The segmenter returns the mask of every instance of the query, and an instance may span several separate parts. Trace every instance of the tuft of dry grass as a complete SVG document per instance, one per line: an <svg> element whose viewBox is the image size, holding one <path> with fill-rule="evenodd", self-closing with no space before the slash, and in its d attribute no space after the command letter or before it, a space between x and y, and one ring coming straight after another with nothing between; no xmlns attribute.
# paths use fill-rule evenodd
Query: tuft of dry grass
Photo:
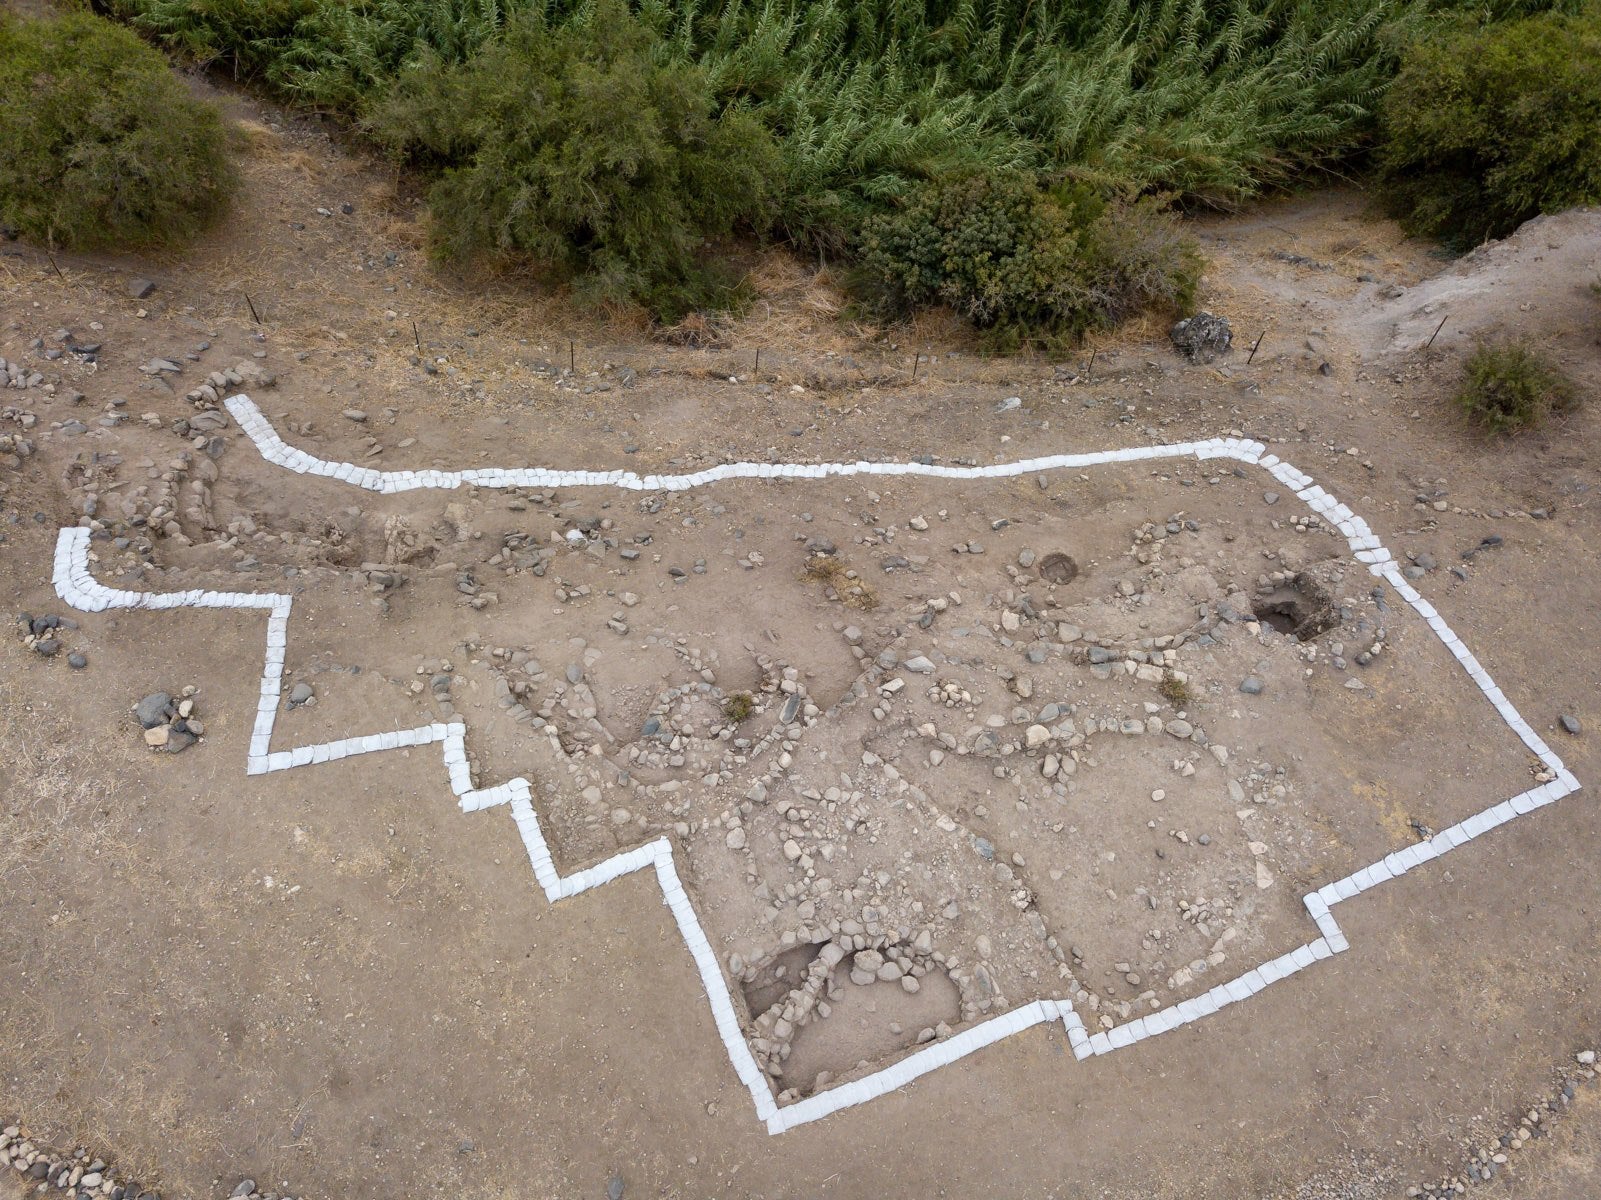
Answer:
<svg viewBox="0 0 1601 1200"><path fill-rule="evenodd" d="M839 559L830 555L812 555L803 569L803 578L813 581L822 582L825 586L825 595L849 607L865 611L876 609L881 604L877 592Z"/></svg>
<svg viewBox="0 0 1601 1200"><path fill-rule="evenodd" d="M1177 707L1181 707L1193 701L1193 694L1186 682L1169 673L1164 676L1157 686L1157 690L1164 698Z"/></svg>

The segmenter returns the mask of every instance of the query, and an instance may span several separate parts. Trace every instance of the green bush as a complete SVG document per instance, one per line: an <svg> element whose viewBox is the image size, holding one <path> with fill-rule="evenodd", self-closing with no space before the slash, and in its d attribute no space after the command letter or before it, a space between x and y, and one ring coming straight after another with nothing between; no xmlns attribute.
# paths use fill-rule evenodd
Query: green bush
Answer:
<svg viewBox="0 0 1601 1200"><path fill-rule="evenodd" d="M171 49L199 62L226 66L236 79L260 77L279 94L307 104L352 113L361 111L406 67L431 53L448 63L462 63L501 32L510 11L529 8L525 0L364 0L359 4L343 0L106 0L114 12Z"/></svg>
<svg viewBox="0 0 1601 1200"><path fill-rule="evenodd" d="M484 251L532 258L573 279L581 296L599 302L640 301L669 323L694 308L727 308L734 292L709 263L707 240L768 222L777 157L771 139L755 120L738 108L716 117L706 79L699 69L657 61L652 34L617 0L601 0L584 19L556 28L522 19L461 66L436 59L407 71L370 117L373 132L403 157L438 177L430 192L431 215L439 253L456 258Z"/></svg>
<svg viewBox="0 0 1601 1200"><path fill-rule="evenodd" d="M604 209L620 196L652 196L642 229L676 207L675 191L711 205L708 220L670 215L657 228L703 234L766 218L802 249L855 256L871 223L924 203L931 180L1016 173L1043 180L1070 178L1111 196L1158 193L1225 207L1366 150L1403 46L1441 15L1468 12L1489 25L1580 0L1075 0L1069 5L1009 0L633 0L634 18L595 15L592 0L102 0L161 43L259 78L281 97L367 120L413 162L451 175L435 192L443 248L498 246L551 256L599 295L631 294L666 312L723 292L676 236L660 256L607 217L611 247L599 247L572 199L595 179ZM629 154L665 143L683 181L664 188L628 177L589 143L597 128L612 137L611 114L594 108L617 103ZM577 119L576 132L514 110L544 93L527 68L616 76L607 86L553 88L553 99ZM691 179L711 160L726 166L760 161L759 182L736 166L727 198ZM627 28L626 46L601 49L593 30L599 21ZM513 210L521 198L557 201L549 222ZM679 138L669 114L692 111L696 133ZM502 153L493 144L505 135L516 148Z"/></svg>
<svg viewBox="0 0 1601 1200"><path fill-rule="evenodd" d="M125 29L83 12L40 20L17 20L0 11L0 93L14 99L0 106L0 225L47 245L71 248L116 248L177 242L198 231L224 206L236 180L228 156L228 134L215 107L193 99L158 54Z"/></svg>
<svg viewBox="0 0 1601 1200"><path fill-rule="evenodd" d="M1492 433L1509 433L1540 424L1549 414L1569 411L1578 404L1578 395L1568 378L1533 349L1521 342L1481 343L1467 359L1455 401L1470 419Z"/></svg>
<svg viewBox="0 0 1601 1200"><path fill-rule="evenodd" d="M215 107L192 98L161 56L126 29L84 12L37 20L13 20L0 13L0 118L0 223L18 230L23 236L52 246L113 248L175 242L196 232L223 207L234 183L225 127Z"/></svg>
<svg viewBox="0 0 1601 1200"><path fill-rule="evenodd" d="M1113 324L1148 307L1185 308L1192 304L1200 267L1199 255L1157 198L1109 202L1084 186L1041 187L1025 174L1003 173L962 177L922 188L894 213L868 221L854 284L869 308L891 317L928 304L946 304L981 328L991 349L1008 350L1025 343L1060 344L1074 341L1091 328Z"/></svg>
<svg viewBox="0 0 1601 1200"><path fill-rule="evenodd" d="M227 64L236 79L273 64L288 51L301 24L314 18L325 6L324 0L103 0L103 7L114 16L129 21L173 51L205 64L219 62Z"/></svg>
<svg viewBox="0 0 1601 1200"><path fill-rule="evenodd" d="M1362 145L1394 62L1390 34L1422 13L1424 0L1077 0L1073 5L997 0L636 0L637 17L654 34L662 60L703 72L719 110L748 108L778 140L783 158L777 178L783 229L798 242L836 252L849 249L865 220L935 176L1019 168L1054 174L1070 169L1115 189L1161 190L1232 204L1313 165L1346 156ZM433 57L447 65L466 63L510 26L529 21L555 30L588 19L590 5L582 0L108 0L116 10L165 44L207 60L221 58L294 100L359 114L404 69ZM1494 0L1499 4L1541 4L1547 0Z"/></svg>
<svg viewBox="0 0 1601 1200"><path fill-rule="evenodd" d="M1463 248L1507 234L1530 217L1601 200L1601 5L1593 2L1577 15L1547 13L1482 29L1457 27L1448 33L1418 41L1407 50L1401 72L1384 99L1382 136L1378 157L1384 195L1409 232L1438 237Z"/></svg>

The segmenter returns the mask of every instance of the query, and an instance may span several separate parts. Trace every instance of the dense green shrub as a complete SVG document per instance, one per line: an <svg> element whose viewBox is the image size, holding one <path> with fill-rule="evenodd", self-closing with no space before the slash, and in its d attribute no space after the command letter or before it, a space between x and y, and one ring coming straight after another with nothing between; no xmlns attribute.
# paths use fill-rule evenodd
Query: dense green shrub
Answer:
<svg viewBox="0 0 1601 1200"><path fill-rule="evenodd" d="M804 248L854 256L871 221L908 210L932 181L1020 173L1042 180L1072 179L1107 195L1168 194L1192 202L1226 205L1366 150L1403 46L1446 13L1467 12L1489 24L1581 0L1076 0L1068 5L1016 0L631 0L649 43L630 35L630 54L665 75L651 86L694 90L697 121L719 118L723 143L744 142L756 156L755 122L777 143L777 159L761 171L779 231ZM689 262L680 245L641 274L628 268L633 252L598 256L591 272L586 222L559 213L538 237L515 232L521 217L500 203L515 192L553 196L597 169L583 139L513 127L540 124L493 111L447 114L446 108L533 95L529 79L493 79L495 68L515 71L585 30L593 19L590 0L105 0L148 34L199 57L226 60L288 98L369 120L418 162L453 174L435 194L445 244L542 247L607 293L678 288L669 277ZM489 145L504 132L528 146L533 132L543 139L538 181L525 189ZM731 208L748 218L750 198L737 171ZM478 217L458 209L485 201L489 210ZM551 157L557 147L577 157L563 165ZM705 233L729 224L716 212Z"/></svg>
<svg viewBox="0 0 1601 1200"><path fill-rule="evenodd" d="M68 247L117 247L177 241L195 232L224 205L233 184L225 127L215 107L192 98L161 56L126 29L84 12L37 20L16 20L0 12L0 123L0 222L39 242Z"/></svg>
<svg viewBox="0 0 1601 1200"><path fill-rule="evenodd" d="M1469 418L1492 433L1508 433L1540 424L1549 414L1569 411L1578 404L1578 395L1570 381L1534 349L1521 342L1485 342L1476 347L1467 360L1455 400Z"/></svg>
<svg viewBox="0 0 1601 1200"><path fill-rule="evenodd" d="M1110 203L1083 185L1046 188L1016 172L960 177L921 189L898 211L868 221L855 282L870 308L896 316L923 305L945 303L982 329L991 348L1011 349L1025 342L1070 343L1091 328L1112 324L1150 306L1184 309L1192 303L1200 266L1197 252L1156 198Z"/></svg>
<svg viewBox="0 0 1601 1200"><path fill-rule="evenodd" d="M236 78L267 66L281 57L292 43L301 24L314 18L325 6L322 0L104 0L105 11L131 22L170 49L202 63L227 62Z"/></svg>
<svg viewBox="0 0 1601 1200"><path fill-rule="evenodd" d="M1461 248L1507 234L1530 216L1601 200L1601 4L1592 2L1578 15L1548 13L1481 29L1463 27L1416 42L1406 53L1403 68L1385 98L1379 159L1385 196L1409 232L1440 237Z"/></svg>
<svg viewBox="0 0 1601 1200"><path fill-rule="evenodd" d="M1393 64L1389 33L1416 15L1423 0L1087 0L1070 5L997 0L636 0L637 15L653 32L667 61L704 70L718 107L749 107L782 147L781 215L786 232L808 244L841 251L856 239L863 219L935 176L1019 168L1055 174L1068 169L1115 187L1160 190L1228 204L1308 166L1343 156L1361 144ZM404 67L436 55L445 64L462 64L516 21L558 28L588 17L582 0L113 0L135 24L168 44L205 58L225 57L301 101L358 112Z"/></svg>
<svg viewBox="0 0 1601 1200"><path fill-rule="evenodd" d="M372 114L371 127L381 140L438 177L429 198L438 248L449 256L485 251L528 256L571 276L582 294L597 301L639 300L670 322L692 308L728 306L726 283L709 274L705 241L767 222L777 155L768 133L743 110L729 109L718 118L702 71L655 60L652 35L616 0L601 0L583 20L555 28L530 20L516 20L502 37L460 66L433 60L409 70Z"/></svg>
<svg viewBox="0 0 1601 1200"><path fill-rule="evenodd" d="M523 0L364 0L359 4L343 0L107 0L112 10L170 48L200 62L227 65L236 78L260 76L278 93L308 104L355 114L384 90L405 67L433 54L448 63L462 63L501 32L510 13L531 7Z"/></svg>

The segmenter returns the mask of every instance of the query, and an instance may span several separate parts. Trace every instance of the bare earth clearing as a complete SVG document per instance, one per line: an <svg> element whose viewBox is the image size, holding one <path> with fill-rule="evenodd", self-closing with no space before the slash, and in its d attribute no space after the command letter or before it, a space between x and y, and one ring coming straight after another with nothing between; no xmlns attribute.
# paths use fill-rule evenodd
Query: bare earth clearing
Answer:
<svg viewBox="0 0 1601 1200"><path fill-rule="evenodd" d="M227 1195L240 1175L297 1195L600 1196L619 1175L629 1196L1379 1197L1437 1178L1509 1125L1597 1035L1594 795L1601 611L1594 448L1601 405L1514 442L1487 443L1463 429L1444 401L1474 335L1522 331L1545 343L1592 397L1601 378L1601 212L1566 213L1448 267L1341 192L1283 201L1199 227L1212 259L1208 306L1235 321L1236 350L1212 366L1185 366L1153 324L1063 362L983 359L938 320L881 338L842 323L828 276L777 256L753 264L765 300L707 350L656 345L496 285L486 298L427 267L410 204L315 131L230 100L251 131L246 194L224 230L181 260L55 259L10 245L0 257L0 356L41 380L0 394L0 592L11 612L69 618L52 656L0 637L0 929L0 1113L54 1146L85 1145L172 1197ZM1531 759L1427 627L1353 559L1346 540L1258 470L1184 458L970 483L896 478L722 483L679 493L485 487L379 496L272 466L198 388L228 368L293 447L385 470L524 466L687 473L724 461L969 463L1243 434L1307 471L1365 518L1586 789L1356 900L1340 913L1352 949L1221 1013L1108 1057L1076 1061L1058 1024L1012 1038L891 1094L772 1139L757 1120L714 1031L701 985L655 887L637 875L550 906L509 820L459 812L431 750L245 776L261 663L260 623L230 611L73 613L49 583L57 529L97 521L94 574L113 588L293 593L286 663L279 735L296 745L458 719L479 781L528 776L554 857L566 871L665 836L736 996L743 1031L782 1104L817 1094L1022 1002L1064 996L1094 1030L1175 1004L1308 939L1303 894L1531 785ZM1483 1190L1584 1183L1596 1101L1588 1091L1543 1160L1532 1149ZM179 755L148 750L131 706L188 685L204 736Z"/></svg>

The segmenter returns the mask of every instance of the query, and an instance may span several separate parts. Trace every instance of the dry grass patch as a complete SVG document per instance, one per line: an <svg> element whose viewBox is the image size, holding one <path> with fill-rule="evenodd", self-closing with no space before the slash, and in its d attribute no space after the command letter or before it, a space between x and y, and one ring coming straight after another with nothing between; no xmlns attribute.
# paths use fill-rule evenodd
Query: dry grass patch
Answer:
<svg viewBox="0 0 1601 1200"><path fill-rule="evenodd" d="M812 555L803 569L803 578L823 583L826 596L849 607L865 611L876 609L880 602L877 592L841 560L830 555Z"/></svg>

